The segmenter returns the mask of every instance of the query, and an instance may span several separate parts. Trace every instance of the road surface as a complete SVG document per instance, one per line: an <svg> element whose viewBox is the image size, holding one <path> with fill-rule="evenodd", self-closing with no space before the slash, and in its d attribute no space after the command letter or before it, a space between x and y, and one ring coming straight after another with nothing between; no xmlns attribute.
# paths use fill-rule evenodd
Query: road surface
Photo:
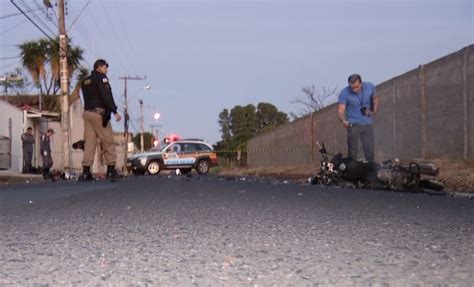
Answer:
<svg viewBox="0 0 474 287"><path fill-rule="evenodd" d="M131 178L115 183L104 181L86 183L69 181L34 183L0 187L0 285L54 286L59 285L98 286L251 286L381 285L415 285L451 284L467 286L474 282L474 200L460 198L380 191L352 190L289 184L275 181L262 181L246 178L165 176Z"/></svg>

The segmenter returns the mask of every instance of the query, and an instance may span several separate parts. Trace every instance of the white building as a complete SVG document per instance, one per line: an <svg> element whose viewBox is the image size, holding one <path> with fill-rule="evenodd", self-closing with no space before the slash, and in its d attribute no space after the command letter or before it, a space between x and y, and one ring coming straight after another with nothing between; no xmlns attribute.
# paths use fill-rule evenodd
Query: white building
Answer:
<svg viewBox="0 0 474 287"><path fill-rule="evenodd" d="M30 108L27 110L23 110L5 101L0 99L0 169L7 169L16 172L21 172L23 167L23 160L21 136L28 127L32 127L35 140L34 154L32 163L34 167L38 167L42 166L41 157L39 151L41 133L45 133L51 127L55 132L51 142L51 147L53 162L53 170L63 170L63 134L61 130L60 118L58 113L37 110ZM71 138L71 145L75 142L83 139L84 128L83 117L83 106L80 100L76 100L71 104L70 111L71 130L70 134ZM121 133L115 133L114 136L116 145L117 159L116 166L118 170L124 171L124 155L125 139ZM105 173L106 167L101 155L100 145L98 145L95 160L92 169L93 173ZM72 169L78 171L82 171L82 162L83 150L72 150Z"/></svg>

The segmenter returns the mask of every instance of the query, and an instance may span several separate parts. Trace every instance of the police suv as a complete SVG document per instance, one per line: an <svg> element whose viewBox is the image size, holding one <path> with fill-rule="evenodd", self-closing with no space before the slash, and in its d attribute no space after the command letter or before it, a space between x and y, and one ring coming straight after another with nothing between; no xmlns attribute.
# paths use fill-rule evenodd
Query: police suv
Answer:
<svg viewBox="0 0 474 287"><path fill-rule="evenodd" d="M181 173L186 174L192 171L193 167L199 174L207 174L211 166L216 166L218 162L217 154L208 143L197 139L183 139L165 145L160 148L143 153L135 154L128 157L126 164L127 169L135 175L142 175L146 173L154 176L163 170L180 169Z"/></svg>

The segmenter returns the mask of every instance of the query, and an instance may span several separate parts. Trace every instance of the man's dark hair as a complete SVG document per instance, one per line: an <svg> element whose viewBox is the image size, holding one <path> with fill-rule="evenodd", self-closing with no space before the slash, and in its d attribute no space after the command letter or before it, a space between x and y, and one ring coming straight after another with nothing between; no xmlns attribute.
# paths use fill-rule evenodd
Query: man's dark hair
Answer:
<svg viewBox="0 0 474 287"><path fill-rule="evenodd" d="M27 131L31 131L30 130L32 131L32 128L30 126L29 128L28 126Z"/></svg>
<svg viewBox="0 0 474 287"><path fill-rule="evenodd" d="M51 128L46 131L52 134L54 134L55 133L53 129L51 129Z"/></svg>
<svg viewBox="0 0 474 287"><path fill-rule="evenodd" d="M357 82L362 82L361 76L358 74L353 74L349 76L348 79L349 84L353 84Z"/></svg>
<svg viewBox="0 0 474 287"><path fill-rule="evenodd" d="M95 71L98 67L100 67L106 65L107 67L109 66L107 62L106 61L102 59L97 59L99 60L95 60L97 61L95 62L93 67Z"/></svg>

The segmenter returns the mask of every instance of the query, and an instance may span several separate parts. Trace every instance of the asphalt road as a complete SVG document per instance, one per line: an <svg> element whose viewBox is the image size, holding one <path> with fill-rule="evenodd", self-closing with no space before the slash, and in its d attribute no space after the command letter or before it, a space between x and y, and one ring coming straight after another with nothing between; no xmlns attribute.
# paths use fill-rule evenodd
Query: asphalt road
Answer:
<svg viewBox="0 0 474 287"><path fill-rule="evenodd" d="M39 183L0 187L0 286L55 286L59 285L94 286L256 286L377 285L449 285L470 286L474 280L474 200L459 198L379 191L349 190L226 178L157 176L133 178L115 183L105 181L90 183L71 182Z"/></svg>

